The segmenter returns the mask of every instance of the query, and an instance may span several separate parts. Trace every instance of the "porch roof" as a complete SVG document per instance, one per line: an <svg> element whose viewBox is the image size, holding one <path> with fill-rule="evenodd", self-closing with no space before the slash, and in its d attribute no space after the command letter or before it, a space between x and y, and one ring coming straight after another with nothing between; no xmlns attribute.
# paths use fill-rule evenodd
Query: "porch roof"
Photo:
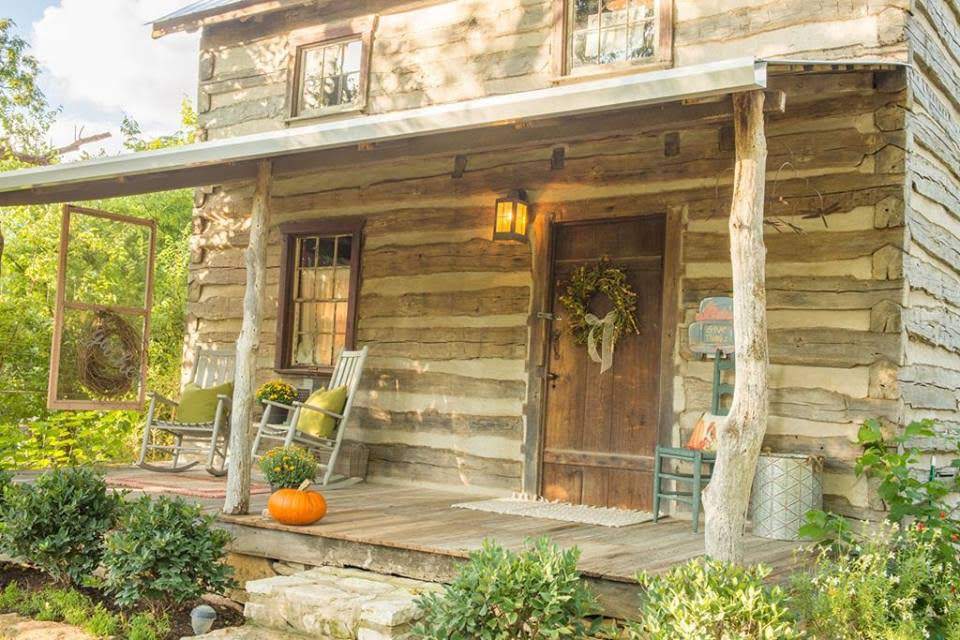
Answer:
<svg viewBox="0 0 960 640"><path fill-rule="evenodd" d="M372 115L366 115L154 151L138 152L0 174L0 205L41 204L108 197L214 184L255 177L257 160L336 149L361 148L392 141L526 123L569 116L619 111L641 106L722 95L767 87L767 63L751 57L741 58L562 85L549 88Z"/></svg>

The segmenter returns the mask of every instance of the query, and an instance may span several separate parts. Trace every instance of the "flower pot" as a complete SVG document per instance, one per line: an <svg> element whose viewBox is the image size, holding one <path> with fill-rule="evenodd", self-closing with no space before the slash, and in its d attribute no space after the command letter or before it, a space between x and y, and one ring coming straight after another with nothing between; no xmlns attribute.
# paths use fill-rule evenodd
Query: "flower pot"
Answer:
<svg viewBox="0 0 960 640"><path fill-rule="evenodd" d="M754 535L770 539L785 540L800 540L799 529L803 524L808 511L822 508L822 462L818 458L803 454L775 453L762 453L759 458L752 490L751 503Z"/></svg>
<svg viewBox="0 0 960 640"><path fill-rule="evenodd" d="M270 406L269 411L270 411L269 420L269 424L286 424L289 412L289 410L274 406ZM268 405L263 404L264 411L266 411Z"/></svg>

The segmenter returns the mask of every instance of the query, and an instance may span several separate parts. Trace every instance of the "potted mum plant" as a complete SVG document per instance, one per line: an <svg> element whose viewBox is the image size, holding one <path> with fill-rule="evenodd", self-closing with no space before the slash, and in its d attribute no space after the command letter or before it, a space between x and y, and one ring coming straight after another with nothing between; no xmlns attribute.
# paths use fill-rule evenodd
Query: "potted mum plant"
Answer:
<svg viewBox="0 0 960 640"><path fill-rule="evenodd" d="M260 459L259 465L274 492L269 498L267 508L271 516L280 523L290 525L308 525L319 521L326 513L327 508L325 499L320 493L308 490L318 470L317 461L309 452L299 446L273 448Z"/></svg>
<svg viewBox="0 0 960 640"><path fill-rule="evenodd" d="M271 401L289 405L298 398L297 390L290 384L281 380L273 380L265 383L258 388L255 395L257 401L264 405L264 409L266 409L265 401ZM271 422L280 423L285 423L288 416L288 411L277 407L271 407Z"/></svg>

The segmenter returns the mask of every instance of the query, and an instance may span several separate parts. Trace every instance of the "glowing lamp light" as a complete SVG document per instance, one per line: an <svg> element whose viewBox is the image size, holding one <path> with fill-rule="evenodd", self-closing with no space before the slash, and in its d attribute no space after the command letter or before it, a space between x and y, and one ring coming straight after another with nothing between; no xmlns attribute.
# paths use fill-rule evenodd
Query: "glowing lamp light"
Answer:
<svg viewBox="0 0 960 640"><path fill-rule="evenodd" d="M529 205L524 190L513 190L504 198L496 199L493 241L499 241L504 240L527 241L527 230L529 218Z"/></svg>

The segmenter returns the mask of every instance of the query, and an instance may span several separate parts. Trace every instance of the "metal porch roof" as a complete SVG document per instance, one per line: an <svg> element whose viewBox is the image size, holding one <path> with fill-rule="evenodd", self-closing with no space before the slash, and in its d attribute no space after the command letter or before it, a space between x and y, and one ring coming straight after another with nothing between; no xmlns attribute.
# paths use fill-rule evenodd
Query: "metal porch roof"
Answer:
<svg viewBox="0 0 960 640"><path fill-rule="evenodd" d="M563 85L539 90L486 97L455 103L321 122L316 124L153 151L133 153L50 166L0 173L0 205L62 202L206 185L254 177L256 160L343 148L349 148L411 138L477 130L475 140L482 144L482 129L510 123L520 123L585 114L609 112L660 103L725 94L766 87L767 64L749 57L730 60Z"/></svg>

